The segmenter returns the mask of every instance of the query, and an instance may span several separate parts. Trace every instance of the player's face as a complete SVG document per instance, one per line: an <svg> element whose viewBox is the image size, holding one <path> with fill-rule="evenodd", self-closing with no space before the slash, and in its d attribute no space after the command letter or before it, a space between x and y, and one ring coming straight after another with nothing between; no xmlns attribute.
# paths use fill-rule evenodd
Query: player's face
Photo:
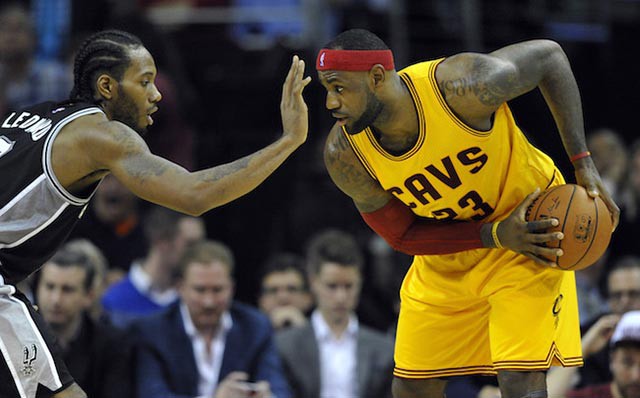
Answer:
<svg viewBox="0 0 640 398"><path fill-rule="evenodd" d="M122 79L118 83L118 90L112 101L111 108L112 118L126 124L140 134L144 134L153 121L151 116L158 108L156 104L161 100L162 96L155 85L156 69L152 56L144 47L139 46L129 50L130 64L126 70Z"/></svg>
<svg viewBox="0 0 640 398"><path fill-rule="evenodd" d="M36 293L37 295L39 309L44 318L51 326L55 330L63 329L74 321L79 319L83 311L89 307L91 303L91 298L85 288L86 270L78 266L68 266L62 267L49 261L42 269Z"/></svg>
<svg viewBox="0 0 640 398"><path fill-rule="evenodd" d="M202 331L212 331L218 327L223 313L229 308L233 293L233 283L227 266L219 261L214 261L210 263L193 263L187 266L179 288L181 298L187 307L195 327Z"/></svg>
<svg viewBox="0 0 640 398"><path fill-rule="evenodd" d="M318 309L329 323L339 323L345 321L357 306L361 287L361 277L359 269L354 266L344 266L333 263L326 263L321 266L319 273L312 278L312 287L315 297Z"/></svg>
<svg viewBox="0 0 640 398"><path fill-rule="evenodd" d="M302 311L306 311L308 303L308 292L305 291L303 277L299 272L292 270L284 271L272 272L265 277L262 283L262 290L259 302L261 308L264 312L269 313L278 307L287 306L293 306Z"/></svg>
<svg viewBox="0 0 640 398"><path fill-rule="evenodd" d="M608 303L612 312L620 315L628 311L636 310L640 310L640 268L624 268L615 271L609 275L608 282Z"/></svg>
<svg viewBox="0 0 640 398"><path fill-rule="evenodd" d="M619 347L614 350L611 359L611 369L614 381L614 388L618 390L622 398L627 398L640 397L640 349L636 347Z"/></svg>
<svg viewBox="0 0 640 398"><path fill-rule="evenodd" d="M365 78L367 72L321 71L317 72L320 81L327 91L326 102L325 106L337 120L337 124L345 127L349 134L356 134L360 132L368 126L373 125L383 109L383 104L377 97L373 91L367 86Z"/></svg>

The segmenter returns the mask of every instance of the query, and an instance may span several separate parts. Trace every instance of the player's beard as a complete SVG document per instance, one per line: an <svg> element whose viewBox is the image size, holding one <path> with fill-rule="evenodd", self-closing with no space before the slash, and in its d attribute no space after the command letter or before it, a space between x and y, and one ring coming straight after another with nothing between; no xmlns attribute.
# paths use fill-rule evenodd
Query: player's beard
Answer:
<svg viewBox="0 0 640 398"><path fill-rule="evenodd" d="M120 94L113 104L112 111L112 118L125 124L142 136L146 135L147 129L139 125L139 116L137 110L138 109L133 99L121 90Z"/></svg>
<svg viewBox="0 0 640 398"><path fill-rule="evenodd" d="M367 101L366 105L365 110L358 120L356 120L351 127L346 126L346 130L348 134L353 135L357 134L363 130L367 127L373 124L380 114L383 108L384 108L384 104L378 99L372 91L367 91Z"/></svg>

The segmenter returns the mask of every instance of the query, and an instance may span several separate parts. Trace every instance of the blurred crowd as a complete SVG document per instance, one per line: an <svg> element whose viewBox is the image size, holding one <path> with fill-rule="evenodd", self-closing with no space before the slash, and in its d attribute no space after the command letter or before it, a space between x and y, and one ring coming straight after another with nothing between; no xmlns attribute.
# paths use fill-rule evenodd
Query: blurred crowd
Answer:
<svg viewBox="0 0 640 398"><path fill-rule="evenodd" d="M321 148L331 122L326 115L321 88L311 86L305 95L310 107L311 138L304 148L254 193L198 219L140 201L114 178L105 178L69 242L40 271L21 286L37 306L62 345L69 370L90 398L215 397L337 398L390 396L395 319L399 308L398 289L412 258L394 251L366 227L350 201L332 185L322 165ZM315 50L344 27L362 26L388 37L388 21L396 11L389 0L235 0L125 0L34 0L3 2L0 8L0 113L45 100L65 100L73 82L73 50L88 34L106 27L120 28L139 35L158 63L157 85L164 97L147 141L152 151L192 170L237 157L274 139L279 128L276 94L290 54L299 53L307 60L307 74L314 75ZM588 146L603 179L623 212L608 252L595 265L577 273L585 368L552 370L549 375L550 396L568 397L602 383L640 383L640 375L629 381L617 347L611 340L617 323L628 311L640 311L640 251L634 237L640 220L640 140L631 141L632 133L605 127L588 130ZM450 382L448 395L457 398L500 397L493 377L465 377ZM185 26L179 15L202 16L203 21ZM640 337L631 347L640 352ZM247 94L238 95L239 83ZM231 17L234 23L218 22Z"/></svg>

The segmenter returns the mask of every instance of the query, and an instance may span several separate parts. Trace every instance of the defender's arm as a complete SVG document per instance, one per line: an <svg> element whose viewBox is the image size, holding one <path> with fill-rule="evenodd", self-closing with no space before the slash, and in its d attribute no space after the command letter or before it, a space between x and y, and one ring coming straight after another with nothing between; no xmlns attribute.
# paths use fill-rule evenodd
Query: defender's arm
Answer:
<svg viewBox="0 0 640 398"><path fill-rule="evenodd" d="M140 136L128 127L116 121L104 121L95 127L96 131L85 133L84 147L93 163L90 169L109 171L135 194L146 200L192 215L199 215L211 209L227 203L253 190L281 165L290 154L306 140L308 128L307 107L302 96L303 89L310 81L309 77L303 79L304 63L295 56L283 87L282 100L280 105L284 132L282 137L270 145L252 154L230 163L195 172L191 172L165 159L152 154Z"/></svg>

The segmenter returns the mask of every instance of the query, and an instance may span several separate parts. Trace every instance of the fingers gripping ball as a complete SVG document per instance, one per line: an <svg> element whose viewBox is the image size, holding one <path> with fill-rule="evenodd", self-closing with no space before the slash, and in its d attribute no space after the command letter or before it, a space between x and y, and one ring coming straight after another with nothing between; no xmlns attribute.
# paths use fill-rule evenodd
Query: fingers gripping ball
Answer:
<svg viewBox="0 0 640 398"><path fill-rule="evenodd" d="M549 259L558 263L558 268L565 270L577 270L585 268L591 265L603 255L610 241L612 230L612 223L610 214L604 202L598 197L594 199L588 196L586 189L581 186L573 184L566 184L553 187L542 193L527 210L525 217L527 221L555 218L559 221L558 226L551 228L548 232L560 231L564 233L564 240L547 242L547 247L558 247L562 249L564 254L558 257Z"/></svg>

